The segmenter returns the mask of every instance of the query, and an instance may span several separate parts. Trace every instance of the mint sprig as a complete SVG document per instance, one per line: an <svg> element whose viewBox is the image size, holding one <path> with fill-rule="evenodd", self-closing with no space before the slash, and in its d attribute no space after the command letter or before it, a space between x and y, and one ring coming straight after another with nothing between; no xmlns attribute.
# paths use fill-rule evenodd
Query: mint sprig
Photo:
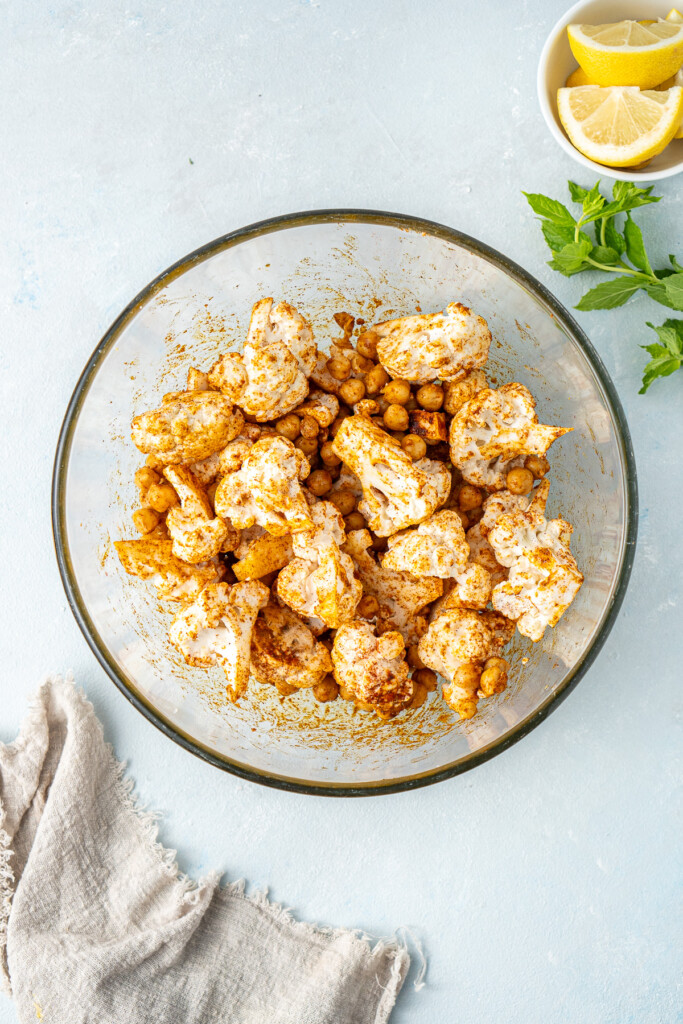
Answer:
<svg viewBox="0 0 683 1024"><path fill-rule="evenodd" d="M562 203L540 193L523 193L532 209L541 219L541 229L552 254L548 266L568 277L587 271L600 271L613 276L588 289L575 308L583 311L615 308L624 304L637 292L642 290L653 300L674 310L683 310L683 266L673 255L669 256L670 266L654 270L646 250L641 230L631 217L632 210L660 201L661 197L652 195L653 186L644 189L631 182L614 182L611 201L601 194L599 181L589 190L569 180L568 184L571 200L582 207L578 218ZM641 393L658 377L668 376L683 365L683 320L668 320L658 328L648 323L658 334L661 343L641 346L653 357L645 368ZM620 227L617 218L626 215Z"/></svg>

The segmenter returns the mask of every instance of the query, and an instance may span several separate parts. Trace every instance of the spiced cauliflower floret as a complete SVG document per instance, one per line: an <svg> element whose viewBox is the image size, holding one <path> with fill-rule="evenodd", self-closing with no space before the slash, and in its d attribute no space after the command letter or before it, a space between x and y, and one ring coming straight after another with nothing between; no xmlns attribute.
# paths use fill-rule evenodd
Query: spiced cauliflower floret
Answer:
<svg viewBox="0 0 683 1024"><path fill-rule="evenodd" d="M372 540L369 530L358 530L349 533L344 549L352 558L365 595L377 600L378 609L374 617L379 632L399 631L408 645L415 644L427 628L427 621L422 612L428 604L440 597L443 592L443 583L440 579L430 576L419 577L403 571L398 571L379 565L370 552Z"/></svg>
<svg viewBox="0 0 683 1024"><path fill-rule="evenodd" d="M282 694L292 693L294 689L312 687L320 683L333 667L330 653L324 644L316 640L312 632L290 608L269 603L257 618L252 635L251 658L252 674L258 682L274 685Z"/></svg>
<svg viewBox="0 0 683 1024"><path fill-rule="evenodd" d="M426 383L438 378L444 381L459 380L470 370L483 365L487 361L491 338L491 333L485 320L457 301L448 305L445 312L410 316L372 326L372 332L379 337L377 352L379 360L393 377L419 383Z"/></svg>
<svg viewBox="0 0 683 1024"><path fill-rule="evenodd" d="M279 536L302 529L310 529L313 525L301 483L309 475L310 466L305 456L287 438L269 435L253 444L238 471L223 476L215 493L214 506L218 515L231 521L237 528L244 529L256 525L264 527L271 535Z"/></svg>
<svg viewBox="0 0 683 1024"><path fill-rule="evenodd" d="M410 457L391 436L379 427L366 414L358 413L344 419L332 443L332 450L360 480L364 494L358 509L365 517L371 529L379 536L387 536L424 520L447 500L452 479L447 468L442 463L425 458L413 462Z"/></svg>
<svg viewBox="0 0 683 1024"><path fill-rule="evenodd" d="M152 455L162 464L186 464L200 461L225 447L228 442L239 435L244 422L242 414L225 396L216 391L196 391L172 393L165 395L159 408L134 417L132 423L132 440L141 452Z"/></svg>
<svg viewBox="0 0 683 1024"><path fill-rule="evenodd" d="M239 541L239 533L234 527L219 517L215 517L208 496L190 470L186 467L167 466L164 470L165 477L173 486L180 500L180 506L173 506L167 514L166 526L173 542L173 553L182 560L193 564L209 560L222 551L233 550Z"/></svg>
<svg viewBox="0 0 683 1024"><path fill-rule="evenodd" d="M450 599L444 602L438 616L433 620L418 646L418 653L424 664L445 678L441 696L462 719L470 718L475 714L479 698L503 691L507 683L507 662L499 656L503 647L510 637L510 628L506 630L503 618L490 612L478 613L460 606L456 597L448 595Z"/></svg>
<svg viewBox="0 0 683 1024"><path fill-rule="evenodd" d="M319 619L330 628L337 628L343 623L352 619L362 595L362 584L355 578L352 558L339 549L346 539L343 518L331 502L321 501L311 507L310 514L314 525L312 529L299 531L292 536L293 559L279 573L276 586L278 597L304 617Z"/></svg>
<svg viewBox="0 0 683 1024"><path fill-rule="evenodd" d="M308 376L315 365L316 349L311 328L295 309L285 302L273 304L273 298L265 298L255 304L243 353L226 353L218 359L208 374L208 381L234 402L246 413L261 422L281 417L299 405L308 394Z"/></svg>
<svg viewBox="0 0 683 1024"><path fill-rule="evenodd" d="M310 393L306 401L294 411L300 416L309 415L316 421L321 428L329 427L337 416L339 412L339 399L334 395L321 390L315 390Z"/></svg>
<svg viewBox="0 0 683 1024"><path fill-rule="evenodd" d="M493 608L516 622L518 631L534 641L540 641L547 626L555 626L575 597L583 581L583 577L569 548L569 542L572 531L571 525L562 519L546 520L545 509L550 483L543 479L527 508L513 510L500 516L488 534L488 540L498 561L509 569L508 579L495 586L492 597Z"/></svg>
<svg viewBox="0 0 683 1024"><path fill-rule="evenodd" d="M259 610L267 604L270 594L268 588L256 581L247 581L230 586L224 583L210 584L203 589L194 602L177 615L169 629L169 638L190 665L201 667L221 666L225 674L227 696L230 701L236 701L246 692L249 676L252 632Z"/></svg>
<svg viewBox="0 0 683 1024"><path fill-rule="evenodd" d="M470 560L470 551L460 517L453 511L443 510L434 514L417 527L400 532L389 539L387 552L382 558L382 568L408 572L417 577L429 576L456 582L456 590L462 602L469 607L485 609L491 597L491 579L487 570L480 565Z"/></svg>
<svg viewBox="0 0 683 1024"><path fill-rule="evenodd" d="M223 568L216 558L204 563L190 565L173 554L173 542L168 538L148 536L138 539L117 541L114 545L124 570L128 573L150 582L156 587L159 599L182 602L192 601L207 584L217 582L223 574Z"/></svg>
<svg viewBox="0 0 683 1024"><path fill-rule="evenodd" d="M382 718L387 719L393 717L407 707L412 699L414 687L412 681L408 676L408 666L405 660L405 644L399 632L388 632L376 638L371 624L361 620L356 620L339 628L335 636L332 652L335 678L339 686L342 697L353 701L365 710L373 710Z"/></svg>
<svg viewBox="0 0 683 1024"><path fill-rule="evenodd" d="M544 455L555 440L572 429L539 424L535 409L535 400L527 388L518 383L509 383L497 389L483 388L472 398L464 403L452 419L449 434L451 459L468 483L491 490L504 489L508 470L524 465L524 456L531 454Z"/></svg>

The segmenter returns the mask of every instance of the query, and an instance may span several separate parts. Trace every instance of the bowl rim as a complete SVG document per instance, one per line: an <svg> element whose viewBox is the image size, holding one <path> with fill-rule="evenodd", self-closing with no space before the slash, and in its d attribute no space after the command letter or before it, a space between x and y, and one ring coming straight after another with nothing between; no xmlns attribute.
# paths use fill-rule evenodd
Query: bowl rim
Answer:
<svg viewBox="0 0 683 1024"><path fill-rule="evenodd" d="M199 758L227 772L256 783L296 793L331 796L371 796L408 791L447 779L478 766L513 745L543 721L569 694L592 665L611 630L624 599L633 564L637 534L638 500L635 458L625 414L614 385L596 350L575 320L547 288L512 260L471 236L437 222L405 214L354 208L339 208L298 212L269 218L224 234L189 253L158 275L132 299L104 334L83 369L66 409L56 449L52 482L52 524L57 562L68 603L85 640L106 674L139 712L169 738ZM242 242L276 231L330 222L378 224L427 234L469 249L509 275L551 311L578 344L601 385L615 423L617 440L625 469L626 519L623 547L617 581L601 627L581 659L558 688L530 715L503 737L445 767L396 780L354 784L305 782L259 770L219 755L172 724L139 693L119 669L98 634L81 597L70 558L65 523L65 491L71 445L79 414L100 362L122 330L155 293L190 267Z"/></svg>
<svg viewBox="0 0 683 1024"><path fill-rule="evenodd" d="M554 114L546 93L550 51L558 36L564 33L567 27L586 6L595 0L581 0L565 11L553 26L545 40L540 54L537 72L537 95L542 114L547 127L561 148L578 163L604 177L624 181L653 181L662 180L683 172L683 154L679 161L670 167L653 171L624 168L614 168L600 164L585 156L576 149L556 122Z"/></svg>

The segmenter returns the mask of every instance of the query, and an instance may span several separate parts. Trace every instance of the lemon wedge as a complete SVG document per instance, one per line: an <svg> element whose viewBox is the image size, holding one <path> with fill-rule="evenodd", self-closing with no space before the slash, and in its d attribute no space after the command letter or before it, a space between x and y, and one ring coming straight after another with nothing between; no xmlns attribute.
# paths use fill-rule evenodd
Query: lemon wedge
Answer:
<svg viewBox="0 0 683 1024"><path fill-rule="evenodd" d="M602 87L590 85L574 88L562 88L558 90L558 112L563 126L573 145L584 155L601 164L616 167L631 167L650 159L662 151L676 134L683 118L683 88L675 87L667 91L642 91L636 87Z"/></svg>
<svg viewBox="0 0 683 1024"><path fill-rule="evenodd" d="M683 63L683 25L661 20L650 25L641 25L636 20L600 25L588 25L570 24L567 29L570 46L577 61L591 80L603 86L637 86L642 89L652 89L675 73Z"/></svg>
<svg viewBox="0 0 683 1024"><path fill-rule="evenodd" d="M676 8L672 8L667 15L665 19L667 22L683 24L683 15Z"/></svg>
<svg viewBox="0 0 683 1024"><path fill-rule="evenodd" d="M565 87L570 88L586 85L597 84L591 80L583 69L579 66L570 74L565 83Z"/></svg>
<svg viewBox="0 0 683 1024"><path fill-rule="evenodd" d="M657 91L664 91L676 86L680 86L683 87L683 67L673 76L657 87ZM674 136L675 139L683 139L683 119L677 132Z"/></svg>

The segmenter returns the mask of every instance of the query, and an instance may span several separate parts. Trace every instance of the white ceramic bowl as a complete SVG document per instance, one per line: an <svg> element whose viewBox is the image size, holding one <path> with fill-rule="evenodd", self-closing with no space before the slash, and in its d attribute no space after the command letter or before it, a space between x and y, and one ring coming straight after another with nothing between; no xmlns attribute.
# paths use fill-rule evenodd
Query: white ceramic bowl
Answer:
<svg viewBox="0 0 683 1024"><path fill-rule="evenodd" d="M567 11L554 26L547 39L540 56L537 79L538 98L547 126L558 143L571 157L598 176L628 181L652 181L668 177L683 171L683 139L674 141L644 169L612 168L597 163L582 155L570 142L560 122L556 99L557 93L577 64L569 45L566 29L570 23L600 24L629 19L636 20L665 17L673 4L673 0L582 0Z"/></svg>

